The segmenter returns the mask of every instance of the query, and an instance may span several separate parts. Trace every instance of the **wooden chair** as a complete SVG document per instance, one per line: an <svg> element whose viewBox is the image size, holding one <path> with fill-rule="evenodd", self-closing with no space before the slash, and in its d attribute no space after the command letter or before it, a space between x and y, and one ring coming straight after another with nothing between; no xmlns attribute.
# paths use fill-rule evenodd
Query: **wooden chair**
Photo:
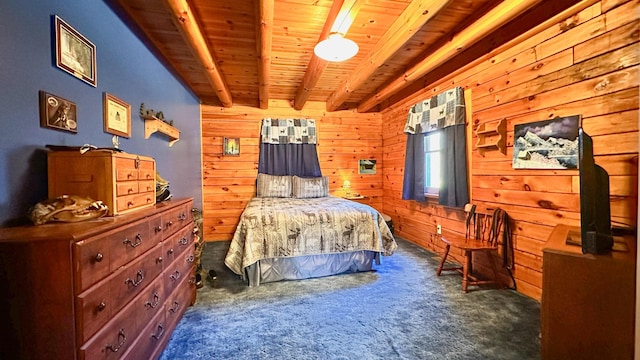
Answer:
<svg viewBox="0 0 640 360"><path fill-rule="evenodd" d="M497 253L498 245L498 237L503 230L505 215L504 211L498 208L489 213L481 213L476 211L475 205L468 204L463 208L467 214L466 223L466 232L465 236L453 233L441 236L441 240L446 244L444 253L440 264L437 270L437 275L440 276L442 271L459 271L462 275L462 290L466 293L470 285L499 284L498 273L494 260L491 255L492 251ZM492 280L481 280L472 274L472 263L473 253L487 253L494 277ZM445 263L451 247L459 249L463 251L464 259L462 266L449 267L445 268Z"/></svg>

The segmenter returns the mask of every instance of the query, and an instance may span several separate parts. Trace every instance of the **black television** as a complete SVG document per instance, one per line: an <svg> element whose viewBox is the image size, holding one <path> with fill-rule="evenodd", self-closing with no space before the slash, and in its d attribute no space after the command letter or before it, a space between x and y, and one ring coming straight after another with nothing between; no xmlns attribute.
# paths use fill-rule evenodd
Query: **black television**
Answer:
<svg viewBox="0 0 640 360"><path fill-rule="evenodd" d="M611 252L614 243L612 234L610 210L609 185L609 177L607 171L595 163L593 153L593 142L590 136L580 127L578 137L578 163L580 182L581 239L582 253L587 254L603 254Z"/></svg>

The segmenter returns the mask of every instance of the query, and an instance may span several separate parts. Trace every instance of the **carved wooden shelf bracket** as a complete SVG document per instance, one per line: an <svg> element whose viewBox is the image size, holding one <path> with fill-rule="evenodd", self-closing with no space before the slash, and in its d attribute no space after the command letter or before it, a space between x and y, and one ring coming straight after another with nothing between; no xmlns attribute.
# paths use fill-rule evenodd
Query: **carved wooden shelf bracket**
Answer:
<svg viewBox="0 0 640 360"><path fill-rule="evenodd" d="M179 140L180 136L180 131L176 128L157 118L153 117L145 117L145 139L148 139L154 132L159 132L169 137L169 147L173 146L173 144Z"/></svg>

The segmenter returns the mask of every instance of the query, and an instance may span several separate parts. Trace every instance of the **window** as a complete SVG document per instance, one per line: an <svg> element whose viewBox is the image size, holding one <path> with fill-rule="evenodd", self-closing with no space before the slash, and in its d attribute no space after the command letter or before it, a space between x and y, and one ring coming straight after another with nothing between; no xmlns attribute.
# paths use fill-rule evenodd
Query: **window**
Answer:
<svg viewBox="0 0 640 360"><path fill-rule="evenodd" d="M425 196L438 196L441 178L440 173L441 149L441 131L434 131L425 134L425 139L424 143L425 151Z"/></svg>

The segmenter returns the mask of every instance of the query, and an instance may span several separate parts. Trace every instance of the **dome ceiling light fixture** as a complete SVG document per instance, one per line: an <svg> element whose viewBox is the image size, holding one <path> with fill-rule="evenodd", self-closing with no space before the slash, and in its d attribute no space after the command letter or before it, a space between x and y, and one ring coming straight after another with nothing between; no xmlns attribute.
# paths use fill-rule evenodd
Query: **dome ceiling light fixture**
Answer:
<svg viewBox="0 0 640 360"><path fill-rule="evenodd" d="M322 59L331 62L341 62L349 59L356 55L359 50L358 45L353 41L344 37L342 33L332 31L326 39L319 42L314 48L314 53Z"/></svg>

